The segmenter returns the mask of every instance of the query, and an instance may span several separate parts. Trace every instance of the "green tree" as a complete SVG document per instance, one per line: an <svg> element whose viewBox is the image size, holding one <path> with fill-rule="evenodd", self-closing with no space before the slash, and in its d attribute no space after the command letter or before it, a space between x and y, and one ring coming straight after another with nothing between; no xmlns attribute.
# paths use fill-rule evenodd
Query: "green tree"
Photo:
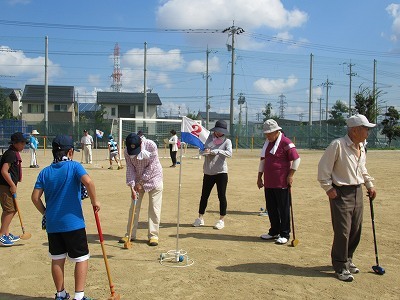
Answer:
<svg viewBox="0 0 400 300"><path fill-rule="evenodd" d="M103 105L99 105L99 106L95 113L95 121L96 125L102 125L104 122L105 121L104 116L107 112L106 112L104 107Z"/></svg>
<svg viewBox="0 0 400 300"><path fill-rule="evenodd" d="M392 106L390 106L385 114L385 119L380 123L383 125L383 129L381 130L381 134L384 134L388 139L388 146L390 147L392 140L396 140L396 137L400 137L400 127L398 124L399 116L399 112Z"/></svg>
<svg viewBox="0 0 400 300"><path fill-rule="evenodd" d="M9 105L8 98L3 92L4 91L0 90L0 119L17 119L13 116L11 106Z"/></svg>
<svg viewBox="0 0 400 300"><path fill-rule="evenodd" d="M272 105L271 103L267 103L264 110L262 110L263 118L263 122L264 122L269 119L279 119L277 115L273 115L272 112Z"/></svg>
<svg viewBox="0 0 400 300"><path fill-rule="evenodd" d="M193 113L189 113L185 116L188 118L193 119L191 120L196 120L197 119L197 115L194 111Z"/></svg>
<svg viewBox="0 0 400 300"><path fill-rule="evenodd" d="M330 118L327 122L331 125L338 126L342 126L346 124L345 119L345 114L347 117L347 114L349 110L347 105L342 101L341 100L337 100L335 104L332 107L330 113Z"/></svg>
<svg viewBox="0 0 400 300"><path fill-rule="evenodd" d="M379 112L376 106L376 102L379 96L380 92L380 91L375 92L375 96L374 94L368 87L364 88L365 87L360 86L358 91L354 94L355 100L354 112L357 113L361 114L367 117L367 119L371 122L375 122L376 119L379 113Z"/></svg>

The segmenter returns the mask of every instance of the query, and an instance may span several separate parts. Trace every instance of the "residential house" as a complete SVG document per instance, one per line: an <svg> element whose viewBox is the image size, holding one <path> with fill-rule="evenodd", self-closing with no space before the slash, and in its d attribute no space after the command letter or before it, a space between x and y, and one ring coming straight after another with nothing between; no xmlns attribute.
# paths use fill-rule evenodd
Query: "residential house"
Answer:
<svg viewBox="0 0 400 300"><path fill-rule="evenodd" d="M48 119L49 123L75 123L74 86L56 86L48 85ZM22 119L31 123L37 123L45 120L45 89L44 85L26 85L24 91L21 101L23 105L22 114Z"/></svg>
<svg viewBox="0 0 400 300"><path fill-rule="evenodd" d="M104 119L125 118L143 118L144 114L143 108L144 106L144 93L111 92L97 92L97 104L102 106L102 107L106 112ZM160 99L157 93L147 93L147 118L151 118L153 119L157 118L157 106L162 104Z"/></svg>
<svg viewBox="0 0 400 300"><path fill-rule="evenodd" d="M221 120L222 120L226 121L228 130L229 130L230 126L230 114L213 112L210 111L209 114L209 124L207 129L210 129L214 127L216 121ZM202 121L202 126L206 127L206 121L207 115L206 117L206 112L203 112L199 111L197 115L197 119Z"/></svg>
<svg viewBox="0 0 400 300"><path fill-rule="evenodd" d="M22 90L20 89L6 88L1 88L0 86L0 93L1 93L6 96L7 101L11 108L12 114L13 116L18 118L20 117L22 112L21 107Z"/></svg>

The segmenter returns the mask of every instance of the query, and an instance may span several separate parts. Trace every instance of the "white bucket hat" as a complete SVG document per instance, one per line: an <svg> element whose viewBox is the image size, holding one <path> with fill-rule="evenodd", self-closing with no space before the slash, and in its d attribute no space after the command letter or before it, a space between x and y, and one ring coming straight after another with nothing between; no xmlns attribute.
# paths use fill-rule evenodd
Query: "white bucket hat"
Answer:
<svg viewBox="0 0 400 300"><path fill-rule="evenodd" d="M263 132L266 133L271 133L282 129L275 120L271 119L269 119L265 121L263 125Z"/></svg>
<svg viewBox="0 0 400 300"><path fill-rule="evenodd" d="M34 135L39 135L39 132L35 129L36 130L32 130L31 134Z"/></svg>

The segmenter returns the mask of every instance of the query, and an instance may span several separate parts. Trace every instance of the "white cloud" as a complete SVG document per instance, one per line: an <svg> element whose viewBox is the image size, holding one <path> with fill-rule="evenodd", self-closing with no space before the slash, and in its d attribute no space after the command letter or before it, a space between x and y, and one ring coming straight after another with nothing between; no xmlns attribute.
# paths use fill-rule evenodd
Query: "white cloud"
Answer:
<svg viewBox="0 0 400 300"><path fill-rule="evenodd" d="M393 34L391 36L391 40L395 42L398 40L400 33L400 4L398 4L392 3L386 7L386 10L391 17L393 18L392 29Z"/></svg>
<svg viewBox="0 0 400 300"><path fill-rule="evenodd" d="M210 29L214 28L221 29L231 25L234 19L237 25L247 29L255 29L263 26L275 29L294 28L301 26L307 21L308 15L304 12L297 9L289 10L285 8L280 0L204 0L200 1L186 0L169 0L163 2L159 7L157 11L157 19L159 27L170 28L176 28L195 29L206 28Z"/></svg>
<svg viewBox="0 0 400 300"><path fill-rule="evenodd" d="M254 82L254 88L259 92L266 94L275 94L282 93L286 90L292 88L297 84L298 80L294 75L290 75L287 79L275 79L261 78Z"/></svg>
<svg viewBox="0 0 400 300"><path fill-rule="evenodd" d="M205 73L206 71L206 59L204 60L194 60L188 63L187 70L188 72L193 73ZM216 72L220 71L219 58L215 56L214 56L210 58L209 57L208 68L209 73Z"/></svg>
<svg viewBox="0 0 400 300"><path fill-rule="evenodd" d="M180 49L174 49L167 51L155 47L147 49L146 63L148 67L156 67L162 68L168 70L175 70L183 67L185 62L182 55ZM144 49L135 48L130 50L123 54L121 60L121 64L126 67L130 66L139 67L143 69L144 63Z"/></svg>
<svg viewBox="0 0 400 300"><path fill-rule="evenodd" d="M99 86L101 84L102 78L104 76L98 75L89 75L88 78L88 82L93 86Z"/></svg>
<svg viewBox="0 0 400 300"><path fill-rule="evenodd" d="M45 58L40 56L34 58L30 58L25 55L23 51L14 50L7 46L0 46L0 61L1 71L2 75L13 76L18 77L16 76L28 75L32 77L29 82L43 84L44 78L44 71ZM50 60L48 60L48 71L49 79L56 77L60 74L61 70L59 65L55 64Z"/></svg>

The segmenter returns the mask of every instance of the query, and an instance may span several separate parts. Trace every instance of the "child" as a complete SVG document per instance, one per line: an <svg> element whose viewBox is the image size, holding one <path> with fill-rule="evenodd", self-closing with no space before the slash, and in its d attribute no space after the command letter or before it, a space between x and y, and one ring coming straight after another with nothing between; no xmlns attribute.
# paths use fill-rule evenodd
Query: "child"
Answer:
<svg viewBox="0 0 400 300"><path fill-rule="evenodd" d="M108 146L109 152L109 156L110 166L108 169L112 170L113 169L112 164L112 159L114 158L118 166L118 170L122 169L123 168L119 161L118 162L119 148L116 141L115 143L112 135L110 133L109 138Z"/></svg>
<svg viewBox="0 0 400 300"><path fill-rule="evenodd" d="M72 161L74 150L72 137L57 135L52 142L52 149L54 161L51 165L43 169L39 174L32 193L32 201L39 212L46 216L46 228L48 236L50 258L52 258L52 275L57 291L55 297L56 300L69 299L69 294L65 291L64 282L64 267L66 257L75 262L75 293L74 300L89 300L90 298L84 296L84 290L88 268L89 251L81 202L81 182L86 186L92 204L96 211L99 211L100 205L96 198L95 187L93 182L80 163ZM45 196L46 208L41 199L41 198L44 191Z"/></svg>
<svg viewBox="0 0 400 300"><path fill-rule="evenodd" d="M13 194L16 194L17 188L17 183L21 181L22 177L22 171L21 166L22 160L19 152L23 150L27 142L27 140L21 132L12 133L9 149L5 151L1 158L0 163L1 172L0 181L0 200L3 211L1 217L0 240L0 244L3 246L11 246L21 238L14 235L9 232L9 227L13 218L16 213L16 208L13 199Z"/></svg>

